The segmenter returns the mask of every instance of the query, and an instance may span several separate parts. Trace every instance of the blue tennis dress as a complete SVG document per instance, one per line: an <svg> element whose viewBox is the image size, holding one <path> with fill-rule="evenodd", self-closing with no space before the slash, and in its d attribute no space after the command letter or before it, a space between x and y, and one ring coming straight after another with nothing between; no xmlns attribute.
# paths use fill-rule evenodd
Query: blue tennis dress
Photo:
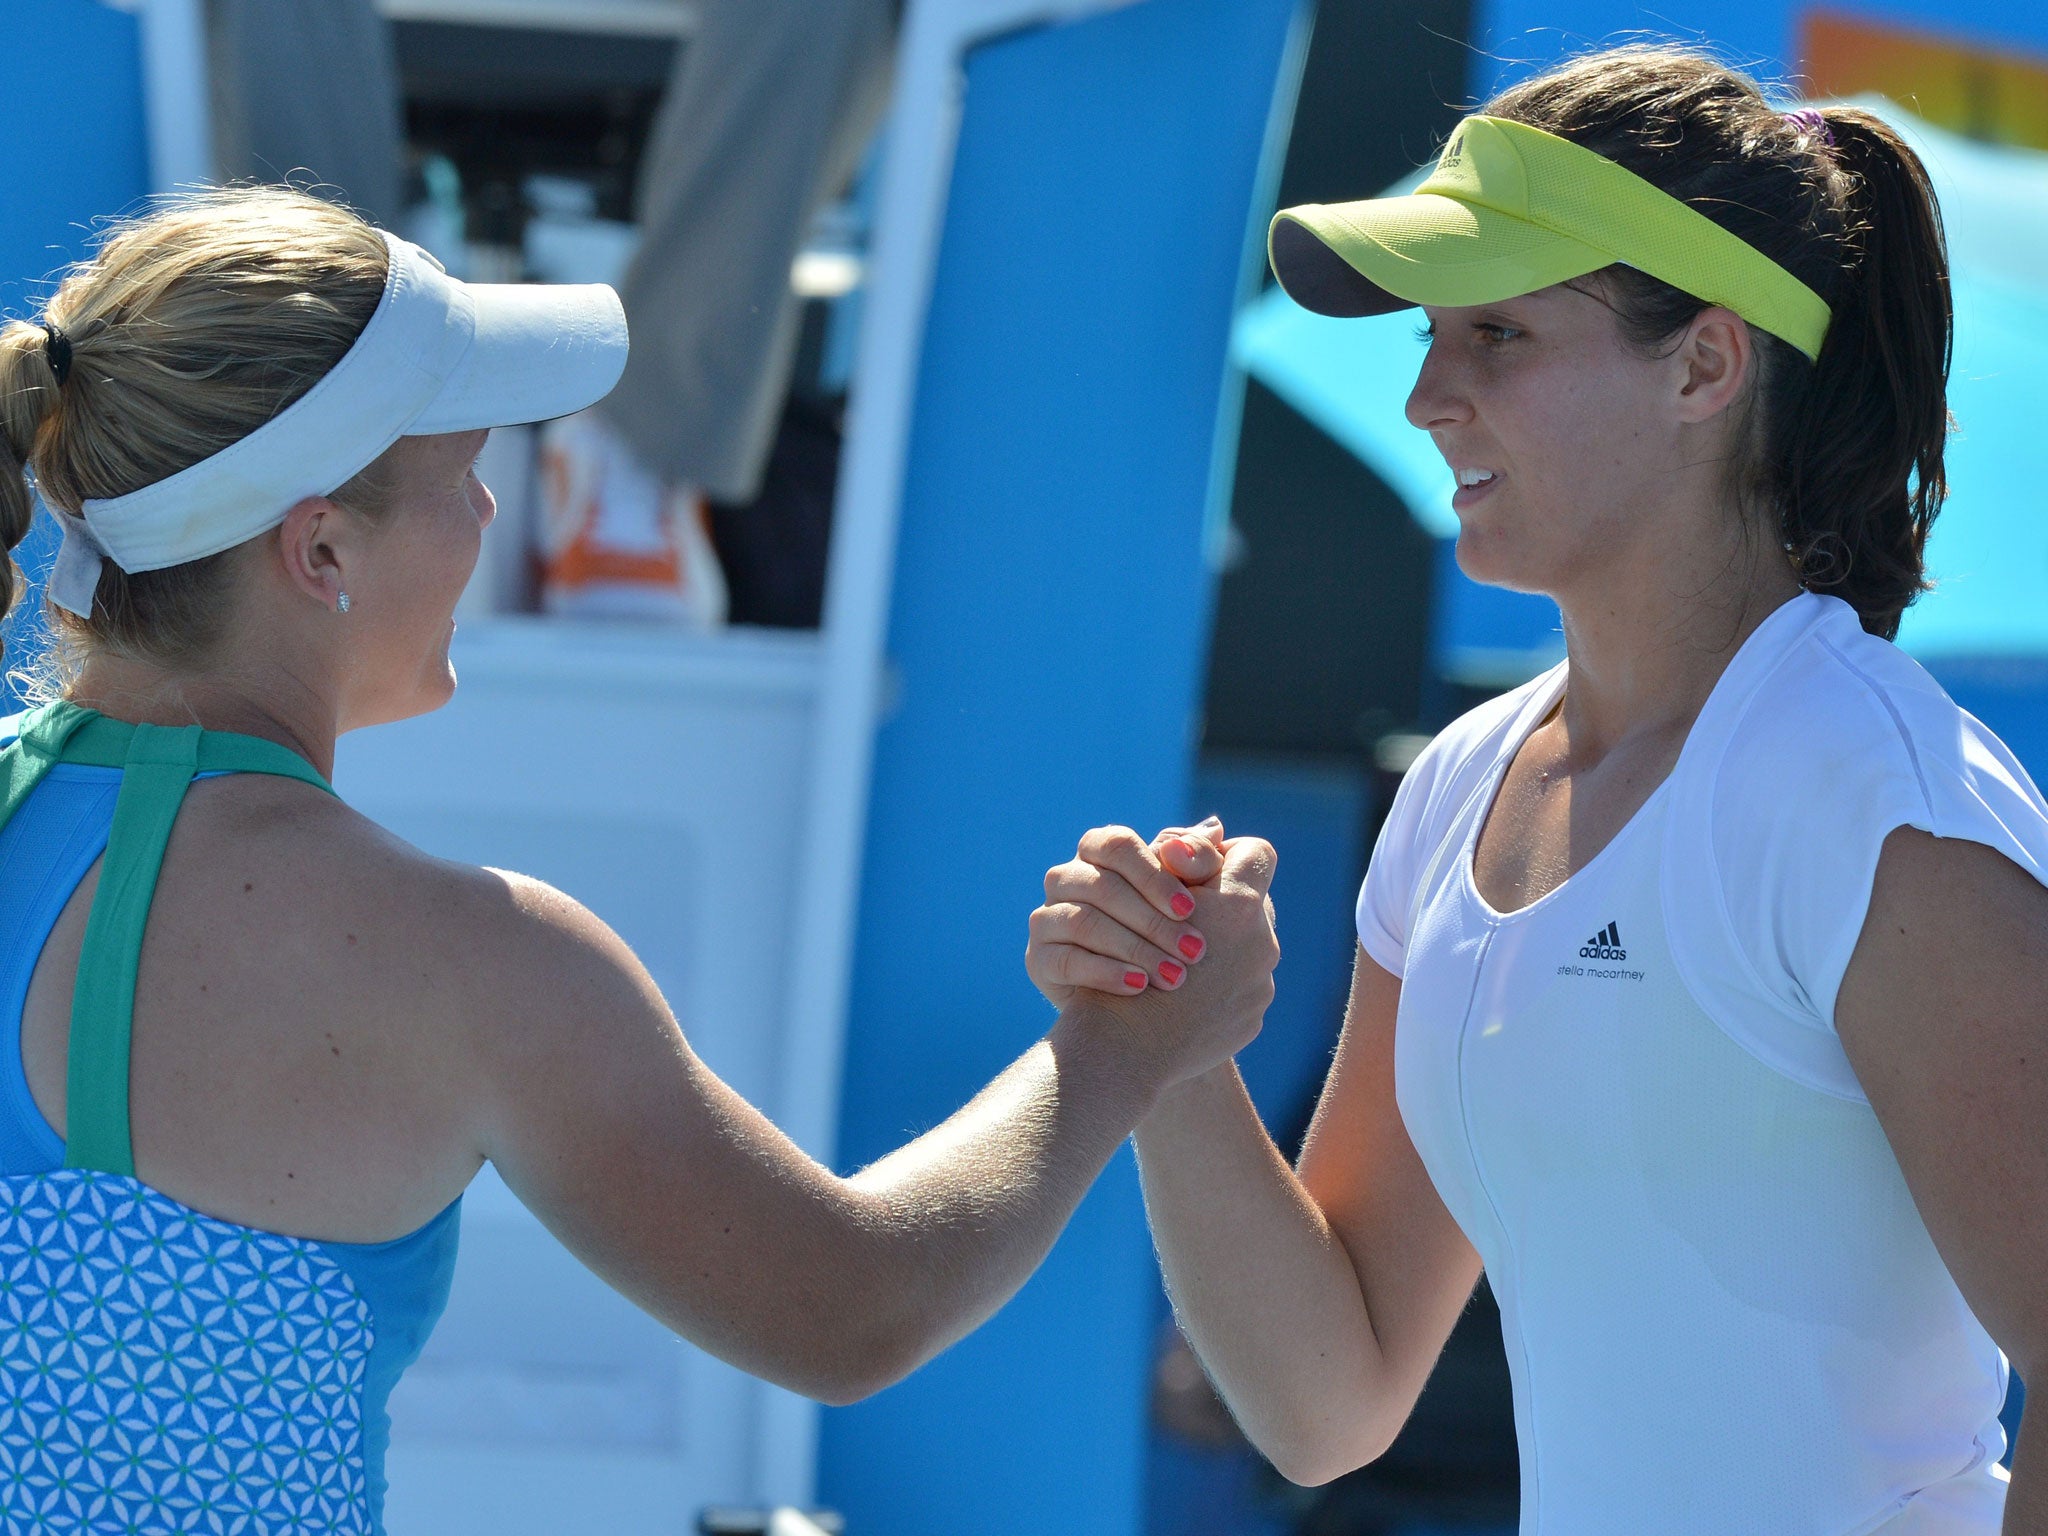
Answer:
<svg viewBox="0 0 2048 1536"><path fill-rule="evenodd" d="M328 787L306 762L272 743L227 734L124 724L62 702L0 724L0 1530L7 1532L381 1535L389 1392L422 1347L446 1301L457 1245L460 1200L415 1232L383 1244L350 1244L286 1236L213 1218L158 1192L135 1178L128 1138L127 1057L140 938L169 829L190 778L212 772L268 772ZM66 1144L44 1119L29 1093L21 1058L21 1018L33 968L69 896L101 855L106 856L87 929L71 1023Z"/></svg>

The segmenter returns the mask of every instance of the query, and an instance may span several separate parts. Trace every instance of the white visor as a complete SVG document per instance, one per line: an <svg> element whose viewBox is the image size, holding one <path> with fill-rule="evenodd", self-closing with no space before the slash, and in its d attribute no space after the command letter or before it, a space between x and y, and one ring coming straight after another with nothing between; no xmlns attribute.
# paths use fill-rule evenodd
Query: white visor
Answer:
<svg viewBox="0 0 2048 1536"><path fill-rule="evenodd" d="M131 573L173 566L223 551L277 526L296 502L337 490L403 436L449 433L546 420L585 408L608 394L624 370L628 341L621 301L606 285L469 285L449 277L429 252L384 231L390 265L381 302L348 352L299 399L247 437L167 478L117 498L84 501L80 517L51 509L63 527L64 541L47 589L53 603L88 617L104 558Z"/></svg>

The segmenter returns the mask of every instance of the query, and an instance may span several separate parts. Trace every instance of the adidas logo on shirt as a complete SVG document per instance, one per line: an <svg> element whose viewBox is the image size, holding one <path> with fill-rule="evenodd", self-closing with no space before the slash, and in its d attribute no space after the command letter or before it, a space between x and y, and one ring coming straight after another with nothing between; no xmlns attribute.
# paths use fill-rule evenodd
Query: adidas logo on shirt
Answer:
<svg viewBox="0 0 2048 1536"><path fill-rule="evenodd" d="M1626 962L1629 951L1622 946L1617 924L1611 922L1582 945L1578 952L1579 961ZM1643 982L1647 971L1615 965L1587 965L1568 960L1558 965L1556 974L1561 977L1584 978L1601 981Z"/></svg>
<svg viewBox="0 0 2048 1536"><path fill-rule="evenodd" d="M1606 928L1589 939L1579 952L1580 958L1618 961L1625 961L1628 953L1621 945L1616 924L1611 920Z"/></svg>

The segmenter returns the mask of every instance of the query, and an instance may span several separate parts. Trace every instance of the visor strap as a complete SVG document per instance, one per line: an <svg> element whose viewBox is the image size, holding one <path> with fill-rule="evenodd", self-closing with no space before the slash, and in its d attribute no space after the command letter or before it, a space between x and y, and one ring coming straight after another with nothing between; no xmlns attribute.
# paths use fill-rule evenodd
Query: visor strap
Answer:
<svg viewBox="0 0 2048 1536"><path fill-rule="evenodd" d="M62 542L46 588L48 598L59 607L81 618L90 618L95 594L107 554L82 516L50 507L50 512L62 529Z"/></svg>

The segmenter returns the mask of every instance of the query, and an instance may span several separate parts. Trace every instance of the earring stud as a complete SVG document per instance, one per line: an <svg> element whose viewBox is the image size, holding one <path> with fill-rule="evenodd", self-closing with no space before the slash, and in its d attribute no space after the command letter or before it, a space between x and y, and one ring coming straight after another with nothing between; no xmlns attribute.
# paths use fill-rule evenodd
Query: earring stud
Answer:
<svg viewBox="0 0 2048 1536"><path fill-rule="evenodd" d="M351 604L349 596L345 590L339 593L337 607L340 613L345 614L349 612Z"/></svg>

